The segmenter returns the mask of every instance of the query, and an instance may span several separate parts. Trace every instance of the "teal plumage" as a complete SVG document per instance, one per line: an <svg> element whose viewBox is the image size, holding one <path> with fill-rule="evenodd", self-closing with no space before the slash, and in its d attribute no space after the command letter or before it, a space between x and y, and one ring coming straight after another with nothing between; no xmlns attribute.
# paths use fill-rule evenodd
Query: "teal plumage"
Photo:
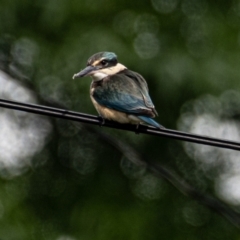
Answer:
<svg viewBox="0 0 240 240"><path fill-rule="evenodd" d="M74 78L88 76L90 75L93 80L90 89L90 94L92 102L100 115L104 118L122 123L131 123L133 124L146 123L158 128L164 128L152 119L157 115L157 113L150 97L147 84L144 78L139 74L128 69L117 61L117 57L114 53L108 52L101 52L96 54L95 54L88 60L87 67L72 77Z"/></svg>

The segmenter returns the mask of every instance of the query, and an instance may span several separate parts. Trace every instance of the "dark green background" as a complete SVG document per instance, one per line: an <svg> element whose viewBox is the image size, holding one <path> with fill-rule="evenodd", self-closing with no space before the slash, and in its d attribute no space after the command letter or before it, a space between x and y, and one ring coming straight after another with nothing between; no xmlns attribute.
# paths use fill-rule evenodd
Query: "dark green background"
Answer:
<svg viewBox="0 0 240 240"><path fill-rule="evenodd" d="M157 121L168 128L178 129L180 116L186 111L186 102L198 99L208 94L218 98L226 91L234 89L237 93L240 89L240 1L164 0L140 1L94 0L0 0L0 55L1 69L32 90L39 100L39 104L45 104L50 99L70 109L91 114L97 114L89 98L90 78L72 80L72 75L84 67L89 57L98 51L111 51L116 53L120 62L129 68L142 74L148 83L152 99L159 114ZM73 127L69 121L51 119L52 130L42 150L33 157L23 173L18 176L9 175L7 169L2 168L0 183L0 240L26 239L89 240L127 239L136 240L146 239L187 240L205 239L214 240L239 239L238 229L219 214L204 206L190 197L185 196L168 182L149 173L140 167L135 166L119 151L87 129ZM131 146L148 161L154 161L176 173L204 194L216 195L214 188L215 180L220 167L216 166L206 173L201 166L185 153L182 143L169 139L131 133L94 126L95 130L105 132ZM227 118L238 119L234 114L228 114ZM13 52L17 43L21 50ZM204 104L211 105L209 98Z"/></svg>

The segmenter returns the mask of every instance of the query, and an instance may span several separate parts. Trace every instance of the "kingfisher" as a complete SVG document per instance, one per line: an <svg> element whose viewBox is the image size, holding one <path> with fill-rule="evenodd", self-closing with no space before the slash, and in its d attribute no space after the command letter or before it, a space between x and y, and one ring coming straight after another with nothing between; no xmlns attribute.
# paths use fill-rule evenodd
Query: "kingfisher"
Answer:
<svg viewBox="0 0 240 240"><path fill-rule="evenodd" d="M100 52L95 54L88 59L86 68L73 75L73 79L87 76L91 76L92 80L90 87L90 97L93 104L97 111L104 121L104 119L112 120L124 124L136 124L138 126L143 123L159 128L165 128L152 119L153 118L158 115L150 96L148 86L146 80L138 73L130 70L122 64L118 62L116 53L110 52Z"/></svg>

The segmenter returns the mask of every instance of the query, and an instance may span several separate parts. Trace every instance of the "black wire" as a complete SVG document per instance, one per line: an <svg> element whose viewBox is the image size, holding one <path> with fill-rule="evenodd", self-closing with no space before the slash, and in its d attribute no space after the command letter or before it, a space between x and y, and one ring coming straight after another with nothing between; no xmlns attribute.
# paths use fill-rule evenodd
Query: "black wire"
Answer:
<svg viewBox="0 0 240 240"><path fill-rule="evenodd" d="M201 144L213 146L235 150L240 150L240 143L232 141L204 136L174 130L166 129L157 129L153 127L149 126L140 125L139 128L136 128L136 125L125 124L121 124L114 122L105 120L103 124L102 119L96 116L67 110L63 109L50 107L41 105L31 104L13 101L2 99L0 99L0 107L6 108L38 114L48 116L86 123L97 125L104 126L117 129L125 130L137 133L141 133L153 135L162 136L179 140Z"/></svg>

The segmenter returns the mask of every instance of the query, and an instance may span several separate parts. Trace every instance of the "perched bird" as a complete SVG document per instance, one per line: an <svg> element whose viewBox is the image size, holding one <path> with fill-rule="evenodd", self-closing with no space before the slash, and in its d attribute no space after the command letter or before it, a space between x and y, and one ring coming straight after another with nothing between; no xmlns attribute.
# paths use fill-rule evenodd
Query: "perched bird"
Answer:
<svg viewBox="0 0 240 240"><path fill-rule="evenodd" d="M118 62L116 54L111 52L99 52L90 57L87 63L87 67L78 73L73 75L73 79L88 76L92 76L92 82L90 88L90 96L93 103L100 116L104 119L112 120L121 123L139 124L144 123L151 125L157 128L164 128L151 118L157 117L157 113L150 97L147 84L144 78L139 74L128 69L123 65Z"/></svg>

